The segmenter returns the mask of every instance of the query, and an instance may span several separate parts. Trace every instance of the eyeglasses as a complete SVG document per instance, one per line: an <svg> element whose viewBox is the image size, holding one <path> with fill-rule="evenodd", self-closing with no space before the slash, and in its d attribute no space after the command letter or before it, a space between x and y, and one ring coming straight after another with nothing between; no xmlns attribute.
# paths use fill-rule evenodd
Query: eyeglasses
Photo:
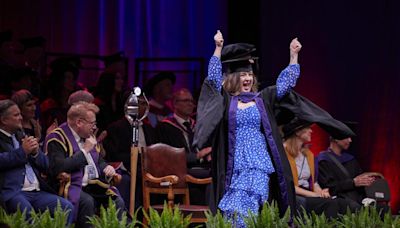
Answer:
<svg viewBox="0 0 400 228"><path fill-rule="evenodd" d="M97 122L95 121L89 121L83 118L79 118L82 120L92 126L96 126L97 124Z"/></svg>
<svg viewBox="0 0 400 228"><path fill-rule="evenodd" d="M176 99L176 102L190 103L194 103L194 100L192 99Z"/></svg>

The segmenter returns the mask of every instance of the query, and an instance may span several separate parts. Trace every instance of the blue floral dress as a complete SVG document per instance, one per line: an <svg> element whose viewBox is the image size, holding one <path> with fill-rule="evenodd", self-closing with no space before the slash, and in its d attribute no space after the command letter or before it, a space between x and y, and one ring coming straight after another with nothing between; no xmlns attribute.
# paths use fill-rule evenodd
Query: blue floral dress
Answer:
<svg viewBox="0 0 400 228"><path fill-rule="evenodd" d="M261 131L261 116L255 104L244 109L238 109L236 119L237 123L236 128L236 136L234 164L233 169L233 173L230 186L226 190L226 192L219 204L219 208L223 211L226 217L233 218L234 214L238 212L237 219L237 227L245 226L241 216L248 216L248 211L257 214L260 206L268 200L269 186L269 175L275 171L268 153L265 138Z"/></svg>

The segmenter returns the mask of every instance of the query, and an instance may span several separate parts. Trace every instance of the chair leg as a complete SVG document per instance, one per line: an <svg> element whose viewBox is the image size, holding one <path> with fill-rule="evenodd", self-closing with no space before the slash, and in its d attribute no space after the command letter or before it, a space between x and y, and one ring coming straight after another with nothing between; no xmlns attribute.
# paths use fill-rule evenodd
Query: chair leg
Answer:
<svg viewBox="0 0 400 228"><path fill-rule="evenodd" d="M168 206L171 208L173 208L174 204L174 195L172 187L172 185L169 185L168 193L167 198L168 196Z"/></svg>
<svg viewBox="0 0 400 228"><path fill-rule="evenodd" d="M183 204L186 205L190 205L190 195L188 187L185 191L184 197L183 200Z"/></svg>

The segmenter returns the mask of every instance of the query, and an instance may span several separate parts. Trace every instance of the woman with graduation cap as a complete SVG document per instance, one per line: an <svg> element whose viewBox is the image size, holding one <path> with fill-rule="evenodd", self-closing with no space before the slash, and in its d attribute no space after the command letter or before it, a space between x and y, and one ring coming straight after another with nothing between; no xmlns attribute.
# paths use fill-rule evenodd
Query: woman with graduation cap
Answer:
<svg viewBox="0 0 400 228"><path fill-rule="evenodd" d="M254 68L258 59L251 54L256 50L252 44L240 43L228 45L223 48L223 35L218 31L214 38L216 47L209 64L208 76L204 83L200 97L198 111L198 120L200 125L196 127L195 147L201 148L211 135L215 135L212 154L213 164L213 175L214 201L217 205L210 203L211 209L215 212L215 206L222 210L225 216L230 219L237 218L234 222L237 227L245 227L243 217L248 216L248 212L257 213L264 202L272 198L278 201L281 208L281 212L285 212L289 202L288 197L288 190L292 195L294 190L289 188L285 178L286 173L290 173L290 168L283 152L275 118L271 112L274 104L294 87L300 72L300 68L297 60L301 45L297 39L292 40L290 47L290 63L281 73L278 78L276 87L268 88L257 93L257 82ZM222 64L225 65L224 76L222 70Z"/></svg>
<svg viewBox="0 0 400 228"><path fill-rule="evenodd" d="M328 113L306 98L292 91L300 72L298 61L298 54L302 46L295 38L290 45L290 59L289 66L284 69L277 79L276 86L270 86L256 93L256 79L253 68L256 64L257 58L251 55L255 50L253 45L240 43L228 45L223 48L223 35L218 31L214 38L216 45L214 54L210 60L208 77L204 81L198 103L197 118L193 147L200 150L207 146L209 141L212 140L212 184L213 192L210 207L213 212L219 207L227 217L232 217L238 213L236 226L244 226L242 217L247 215L249 210L256 214L264 202L273 200L277 201L282 216L290 205L291 212L296 210L294 185L292 173L281 139L278 124L286 124L294 117L315 123L331 134L338 135L355 135L353 131ZM222 64L225 64L224 77L222 73Z"/></svg>

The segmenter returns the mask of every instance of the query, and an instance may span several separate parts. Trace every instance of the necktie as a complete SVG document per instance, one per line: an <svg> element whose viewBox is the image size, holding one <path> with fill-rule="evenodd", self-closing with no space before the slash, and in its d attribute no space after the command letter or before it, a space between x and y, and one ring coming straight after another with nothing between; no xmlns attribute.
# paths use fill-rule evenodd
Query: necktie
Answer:
<svg viewBox="0 0 400 228"><path fill-rule="evenodd" d="M18 141L15 136L15 134L14 134L10 137L12 138L13 146L15 149L19 148L20 145Z"/></svg>
<svg viewBox="0 0 400 228"><path fill-rule="evenodd" d="M35 174L30 164L28 162L26 165L25 163L26 175L27 179L31 184L34 183L35 179ZM14 148L16 149L20 147L20 145L14 134L11 136Z"/></svg>
<svg viewBox="0 0 400 228"><path fill-rule="evenodd" d="M192 146L194 134L192 130L191 125L189 121L187 121L182 124L185 126L186 130L187 134L188 132L189 145L189 149L192 150L191 146L192 148Z"/></svg>

